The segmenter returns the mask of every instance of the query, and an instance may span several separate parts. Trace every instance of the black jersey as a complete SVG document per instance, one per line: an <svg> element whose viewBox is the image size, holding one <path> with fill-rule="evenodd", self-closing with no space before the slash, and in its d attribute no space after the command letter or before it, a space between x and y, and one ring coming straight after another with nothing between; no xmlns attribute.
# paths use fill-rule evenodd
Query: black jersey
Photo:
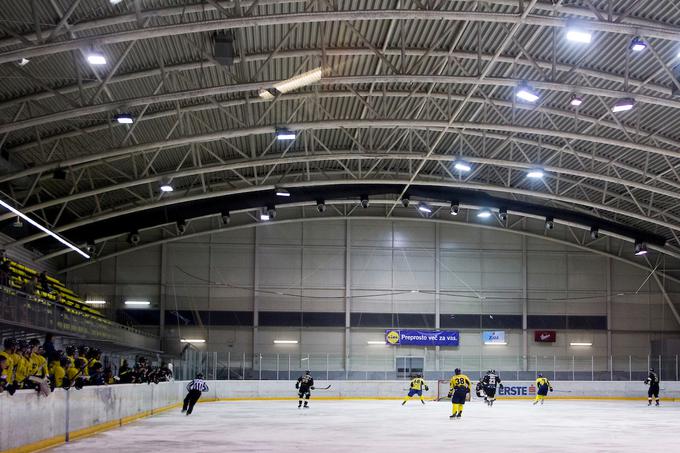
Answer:
<svg viewBox="0 0 680 453"><path fill-rule="evenodd" d="M494 373L488 373L482 378L482 383L484 387L491 387L495 388L500 385L501 385L501 379Z"/></svg>
<svg viewBox="0 0 680 453"><path fill-rule="evenodd" d="M651 386L658 386L659 384L659 380L658 375L654 372L650 372L648 376L645 380L645 383Z"/></svg>
<svg viewBox="0 0 680 453"><path fill-rule="evenodd" d="M314 380L311 375L304 375L300 377L297 380L299 387L300 390L307 390L312 387L314 386Z"/></svg>

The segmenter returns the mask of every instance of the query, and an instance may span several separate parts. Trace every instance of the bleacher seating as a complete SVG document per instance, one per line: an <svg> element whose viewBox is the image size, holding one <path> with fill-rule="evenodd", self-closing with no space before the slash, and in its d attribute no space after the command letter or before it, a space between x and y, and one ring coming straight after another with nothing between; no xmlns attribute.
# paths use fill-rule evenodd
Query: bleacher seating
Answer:
<svg viewBox="0 0 680 453"><path fill-rule="evenodd" d="M98 317L102 317L101 312L84 303L84 300L77 295L74 291L68 288L59 280L51 276L47 276L48 282L51 289L50 293L43 290L38 283L34 296L40 299L44 299L84 313ZM8 258L10 265L9 287L19 291L23 291L27 283L33 278L37 278L40 274L37 270Z"/></svg>

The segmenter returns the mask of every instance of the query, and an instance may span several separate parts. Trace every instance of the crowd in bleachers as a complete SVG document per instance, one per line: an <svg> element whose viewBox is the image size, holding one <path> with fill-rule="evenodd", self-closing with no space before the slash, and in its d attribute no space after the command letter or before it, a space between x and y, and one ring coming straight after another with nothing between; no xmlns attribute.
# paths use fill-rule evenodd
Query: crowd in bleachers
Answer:
<svg viewBox="0 0 680 453"><path fill-rule="evenodd" d="M6 255L4 250L0 250L0 286L4 287L5 291L19 291L31 297L49 301L77 309L84 313L97 316L102 316L99 311L89 306L72 290L64 285L60 280L48 275L45 271L41 272L26 265L13 260Z"/></svg>
<svg viewBox="0 0 680 453"><path fill-rule="evenodd" d="M56 388L77 389L90 385L108 385L130 383L157 383L172 380L172 368L164 363L154 368L145 357L138 356L132 366L125 359L119 366L116 374L111 366L105 366L102 360L102 352L96 348L70 345L61 350L57 350L54 345L52 335L48 334L43 344L35 338L28 341L6 338L3 342L4 349L0 354L0 393L6 391L11 394L20 389L33 389L46 396Z"/></svg>

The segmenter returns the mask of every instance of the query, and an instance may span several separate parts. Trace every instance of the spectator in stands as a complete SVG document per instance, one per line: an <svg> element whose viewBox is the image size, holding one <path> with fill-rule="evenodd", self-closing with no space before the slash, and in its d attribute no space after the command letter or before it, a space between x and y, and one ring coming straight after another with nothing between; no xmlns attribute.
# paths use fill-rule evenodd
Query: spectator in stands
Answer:
<svg viewBox="0 0 680 453"><path fill-rule="evenodd" d="M28 281L24 284L23 291L29 295L34 295L36 291L37 287L37 278L36 276L32 276L28 278Z"/></svg>
<svg viewBox="0 0 680 453"><path fill-rule="evenodd" d="M11 274L10 264L10 260L6 258L4 250L2 250L0 258L0 285L8 287L9 286L10 272Z"/></svg>
<svg viewBox="0 0 680 453"><path fill-rule="evenodd" d="M30 340L29 344L30 348L30 363L31 369L30 376L36 376L42 378L49 376L48 362L45 356L45 352L42 348L40 344L39 340L34 338Z"/></svg>
<svg viewBox="0 0 680 453"><path fill-rule="evenodd" d="M39 279L40 286L42 291L49 294L51 291L48 280L48 278L45 270L40 275L38 281Z"/></svg>

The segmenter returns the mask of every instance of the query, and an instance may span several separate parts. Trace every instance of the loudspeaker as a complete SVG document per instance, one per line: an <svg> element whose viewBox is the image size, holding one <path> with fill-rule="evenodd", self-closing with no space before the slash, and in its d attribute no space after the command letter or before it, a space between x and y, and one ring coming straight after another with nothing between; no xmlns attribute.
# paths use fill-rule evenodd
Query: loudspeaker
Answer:
<svg viewBox="0 0 680 453"><path fill-rule="evenodd" d="M234 50L233 37L231 33L227 32L223 33L215 33L214 52L214 59L220 64L224 66L229 66L233 64L234 56Z"/></svg>

